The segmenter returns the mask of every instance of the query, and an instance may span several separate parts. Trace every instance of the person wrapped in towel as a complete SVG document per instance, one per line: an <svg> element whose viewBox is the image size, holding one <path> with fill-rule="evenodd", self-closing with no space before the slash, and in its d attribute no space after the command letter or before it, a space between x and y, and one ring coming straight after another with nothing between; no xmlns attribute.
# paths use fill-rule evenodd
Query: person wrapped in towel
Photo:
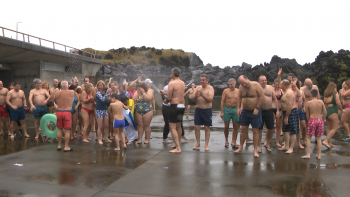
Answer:
<svg viewBox="0 0 350 197"><path fill-rule="evenodd" d="M125 119L125 123L124 132L125 136L128 140L127 146L128 145L132 144L133 140L134 142L136 138L137 139L136 125L134 121L133 113L132 112L134 109L134 105L133 100L124 95L122 95L120 99L122 103L128 107L130 109L128 110L123 109L123 114Z"/></svg>

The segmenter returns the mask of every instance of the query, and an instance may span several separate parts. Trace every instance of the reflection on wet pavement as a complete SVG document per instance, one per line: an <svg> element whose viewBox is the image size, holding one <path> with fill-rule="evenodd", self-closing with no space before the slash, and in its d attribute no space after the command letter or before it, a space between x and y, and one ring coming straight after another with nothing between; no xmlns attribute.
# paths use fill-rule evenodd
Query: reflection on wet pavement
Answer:
<svg viewBox="0 0 350 197"><path fill-rule="evenodd" d="M159 115L154 117L152 124L152 138L151 143L147 145L134 143L127 148L120 151L114 151L115 143L106 143L100 146L94 139L96 134L90 133L93 140L89 143L83 143L80 138L70 141L70 146L74 148L73 152L56 151L57 142L52 139L48 142L34 139L34 129L30 125L28 131L32 137L28 139L17 136L14 140L8 139L6 134L0 137L0 196L132 196L136 195L163 196L341 196L346 195L347 184L349 179L343 174L349 174L350 164L349 158L350 152L349 143L338 141L339 136L332 140L337 146L330 151L323 147L321 160L315 160L316 146L313 142L311 149L312 158L308 160L299 159L301 155L305 154L305 150L295 148L295 153L287 155L272 146L272 153L268 153L264 148L258 159L253 157L253 143L246 143L243 154L234 154L231 148L224 148L223 127L222 123L214 124L211 130L210 147L210 152L205 152L203 147L196 151L191 150L195 142L193 121L183 122L188 142L181 145L184 153L177 155L168 154L170 144L162 144L162 117ZM205 142L202 130L201 143ZM28 125L33 124L30 118ZM13 166L17 163L24 166ZM17 184L23 186L18 188ZM274 138L271 143L275 143Z"/></svg>

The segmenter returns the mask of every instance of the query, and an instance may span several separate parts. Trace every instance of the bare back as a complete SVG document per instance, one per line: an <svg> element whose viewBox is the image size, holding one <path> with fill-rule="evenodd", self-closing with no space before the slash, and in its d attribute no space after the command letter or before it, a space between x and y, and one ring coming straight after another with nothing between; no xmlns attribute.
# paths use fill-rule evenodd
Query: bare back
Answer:
<svg viewBox="0 0 350 197"><path fill-rule="evenodd" d="M2 106L6 104L6 99L7 93L10 91L6 88L2 88L0 91L0 106Z"/></svg>
<svg viewBox="0 0 350 197"><path fill-rule="evenodd" d="M324 113L325 107L323 101L319 100L311 100L306 103L306 109L309 114L309 118L322 118L322 114Z"/></svg>
<svg viewBox="0 0 350 197"><path fill-rule="evenodd" d="M172 94L170 104L184 104L184 103L185 85L183 81L179 79L178 80L174 80L170 82L169 81L168 90L168 96Z"/></svg>
<svg viewBox="0 0 350 197"><path fill-rule="evenodd" d="M119 101L117 101L115 102L110 104L110 108L113 115L113 118L118 120L122 120L124 119L123 112L123 103Z"/></svg>
<svg viewBox="0 0 350 197"><path fill-rule="evenodd" d="M70 110L72 109L72 105L74 100L74 94L75 94L73 90L59 90L61 91L57 91L55 95L55 102L57 106L57 110Z"/></svg>

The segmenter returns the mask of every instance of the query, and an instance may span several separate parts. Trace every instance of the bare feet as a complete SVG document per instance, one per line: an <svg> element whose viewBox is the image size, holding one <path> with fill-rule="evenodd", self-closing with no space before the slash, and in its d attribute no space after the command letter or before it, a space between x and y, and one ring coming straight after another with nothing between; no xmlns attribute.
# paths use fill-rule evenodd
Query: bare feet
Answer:
<svg viewBox="0 0 350 197"><path fill-rule="evenodd" d="M144 143L145 144L149 144L149 140L145 140Z"/></svg>
<svg viewBox="0 0 350 197"><path fill-rule="evenodd" d="M284 153L289 154L293 153L293 149L290 149L288 150Z"/></svg>
<svg viewBox="0 0 350 197"><path fill-rule="evenodd" d="M208 146L205 146L205 151L209 151L210 150Z"/></svg>
<svg viewBox="0 0 350 197"><path fill-rule="evenodd" d="M99 144L101 144L102 146L103 142L99 140L98 143Z"/></svg>
<svg viewBox="0 0 350 197"><path fill-rule="evenodd" d="M304 156L300 157L303 159L310 159L310 155L306 155Z"/></svg>
<svg viewBox="0 0 350 197"><path fill-rule="evenodd" d="M258 151L256 152L261 153L262 153L262 149L260 147Z"/></svg>
<svg viewBox="0 0 350 197"><path fill-rule="evenodd" d="M259 158L259 156L258 152L255 152L254 155L255 158Z"/></svg>
<svg viewBox="0 0 350 197"><path fill-rule="evenodd" d="M172 149L174 150L170 150L169 153L181 153L181 149Z"/></svg>
<svg viewBox="0 0 350 197"><path fill-rule="evenodd" d="M316 159L320 160L321 158L321 156L316 155Z"/></svg>
<svg viewBox="0 0 350 197"><path fill-rule="evenodd" d="M92 140L89 136L89 138L86 139L90 141Z"/></svg>
<svg viewBox="0 0 350 197"><path fill-rule="evenodd" d="M36 135L35 139L39 139L38 135L37 137Z"/></svg>
<svg viewBox="0 0 350 197"><path fill-rule="evenodd" d="M83 142L91 142L89 140L85 139L83 139Z"/></svg>
<svg viewBox="0 0 350 197"><path fill-rule="evenodd" d="M242 152L242 148L239 148L235 151L233 152L236 153Z"/></svg>
<svg viewBox="0 0 350 197"><path fill-rule="evenodd" d="M1 133L0 131L0 136L3 135L3 130Z"/></svg>
<svg viewBox="0 0 350 197"><path fill-rule="evenodd" d="M113 150L117 151L120 151L120 148L116 148Z"/></svg>
<svg viewBox="0 0 350 197"><path fill-rule="evenodd" d="M132 143L133 142L128 142L127 145L131 145Z"/></svg>
<svg viewBox="0 0 350 197"><path fill-rule="evenodd" d="M252 142L254 140L250 138L247 138L246 141L246 143Z"/></svg>
<svg viewBox="0 0 350 197"><path fill-rule="evenodd" d="M124 148L127 148L127 144L124 143Z"/></svg>
<svg viewBox="0 0 350 197"><path fill-rule="evenodd" d="M142 144L142 141L138 141L137 144Z"/></svg>
<svg viewBox="0 0 350 197"><path fill-rule="evenodd" d="M170 147L174 149L175 147L176 149L176 145L175 144L171 146Z"/></svg>
<svg viewBox="0 0 350 197"><path fill-rule="evenodd" d="M200 144L196 144L193 148L193 150L197 150L200 146Z"/></svg>
<svg viewBox="0 0 350 197"><path fill-rule="evenodd" d="M289 149L285 148L285 146L280 147L282 148L278 148L278 150L283 151L287 151Z"/></svg>
<svg viewBox="0 0 350 197"><path fill-rule="evenodd" d="M304 149L304 147L300 142L299 147L300 149Z"/></svg>

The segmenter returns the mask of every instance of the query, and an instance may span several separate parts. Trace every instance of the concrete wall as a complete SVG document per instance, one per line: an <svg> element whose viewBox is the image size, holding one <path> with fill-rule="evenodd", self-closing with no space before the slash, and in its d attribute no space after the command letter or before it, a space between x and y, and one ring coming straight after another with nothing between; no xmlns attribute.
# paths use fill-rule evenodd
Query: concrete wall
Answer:
<svg viewBox="0 0 350 197"><path fill-rule="evenodd" d="M27 100L29 95L30 90L34 88L33 81L34 78L39 78L40 76L40 71L39 73L40 66L40 62L30 62L26 63L13 63L12 62L11 67L13 71L13 82L17 82L21 83L21 88L24 92L26 96Z"/></svg>

